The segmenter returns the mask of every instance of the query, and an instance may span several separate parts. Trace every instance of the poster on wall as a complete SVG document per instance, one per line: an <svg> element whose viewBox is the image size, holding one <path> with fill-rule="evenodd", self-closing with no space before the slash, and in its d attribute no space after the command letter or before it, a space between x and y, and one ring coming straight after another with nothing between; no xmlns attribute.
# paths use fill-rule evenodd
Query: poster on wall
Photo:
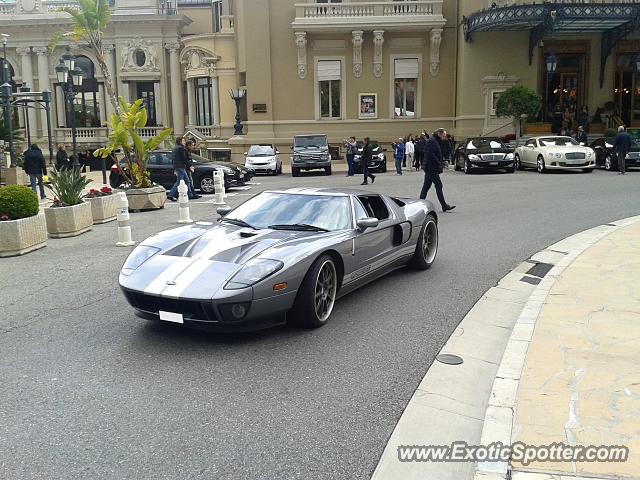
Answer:
<svg viewBox="0 0 640 480"><path fill-rule="evenodd" d="M377 94L373 93L359 93L359 119L374 119L378 117L377 110Z"/></svg>

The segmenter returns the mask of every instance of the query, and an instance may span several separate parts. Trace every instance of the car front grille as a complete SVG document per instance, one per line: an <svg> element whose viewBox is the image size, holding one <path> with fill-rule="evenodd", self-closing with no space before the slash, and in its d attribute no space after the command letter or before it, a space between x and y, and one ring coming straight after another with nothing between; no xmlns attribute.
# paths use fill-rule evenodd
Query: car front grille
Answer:
<svg viewBox="0 0 640 480"><path fill-rule="evenodd" d="M480 155L481 159L485 161L500 161L504 159L505 155L506 154L484 154Z"/></svg>
<svg viewBox="0 0 640 480"><path fill-rule="evenodd" d="M579 167L588 166L589 164L589 162L577 163L571 163L567 164L566 162L558 162L558 166L565 167Z"/></svg>
<svg viewBox="0 0 640 480"><path fill-rule="evenodd" d="M158 314L159 311L164 311L182 314L185 319L192 319L213 321L217 320L217 316L211 302L206 302L195 300L166 298L129 291L125 291L125 296L131 305L143 311Z"/></svg>
<svg viewBox="0 0 640 480"><path fill-rule="evenodd" d="M568 160L574 160L585 159L586 157L585 153L577 152L570 152L565 154L565 158Z"/></svg>

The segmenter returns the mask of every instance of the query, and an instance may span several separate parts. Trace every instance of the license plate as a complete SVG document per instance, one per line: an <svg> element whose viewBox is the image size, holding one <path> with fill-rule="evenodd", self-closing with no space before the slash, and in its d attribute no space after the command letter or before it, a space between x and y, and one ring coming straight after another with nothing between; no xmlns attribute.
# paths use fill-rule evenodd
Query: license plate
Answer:
<svg viewBox="0 0 640 480"><path fill-rule="evenodd" d="M181 314L171 312L159 311L159 316L161 320L170 322L175 323L184 324L183 315Z"/></svg>
<svg viewBox="0 0 640 480"><path fill-rule="evenodd" d="M497 166L498 164L498 162L490 162L489 165L492 166Z"/></svg>

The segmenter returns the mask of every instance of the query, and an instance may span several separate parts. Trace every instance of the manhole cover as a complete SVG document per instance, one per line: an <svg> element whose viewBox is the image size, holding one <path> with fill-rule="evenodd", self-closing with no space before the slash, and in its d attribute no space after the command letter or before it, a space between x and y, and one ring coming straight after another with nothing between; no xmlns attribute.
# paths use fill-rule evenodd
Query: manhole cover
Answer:
<svg viewBox="0 0 640 480"><path fill-rule="evenodd" d="M459 356L451 354L441 354L436 357L436 359L440 362L445 364L454 365L458 365L463 363L463 359Z"/></svg>

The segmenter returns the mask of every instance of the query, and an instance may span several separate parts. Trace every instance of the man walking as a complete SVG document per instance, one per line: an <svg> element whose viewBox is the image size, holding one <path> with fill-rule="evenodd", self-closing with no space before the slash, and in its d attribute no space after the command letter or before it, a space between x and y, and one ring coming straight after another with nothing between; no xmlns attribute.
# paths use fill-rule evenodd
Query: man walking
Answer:
<svg viewBox="0 0 640 480"><path fill-rule="evenodd" d="M357 144L355 136L350 136L349 140L345 140L344 145L346 149L346 154L348 167L348 171L347 176L349 177L354 175L354 161L355 155L357 151Z"/></svg>
<svg viewBox="0 0 640 480"><path fill-rule="evenodd" d="M195 189L193 179L193 174L195 171L194 164L193 166L192 152L195 147L195 142L192 140L188 140L186 143L186 149L188 162L189 168L188 166L187 174L189 178L188 191L189 198L193 199L197 199L203 196L195 194Z"/></svg>
<svg viewBox="0 0 640 480"><path fill-rule="evenodd" d="M618 132L614 140L614 144L618 156L618 160L619 174L624 175L626 170L626 157L630 150L632 145L632 139L630 135L626 132L624 126L618 126Z"/></svg>
<svg viewBox="0 0 640 480"><path fill-rule="evenodd" d="M404 160L405 152L405 146L403 138L399 138L397 143L393 145L394 149L394 156L395 160L396 172L398 175L402 175L402 164Z"/></svg>
<svg viewBox="0 0 640 480"><path fill-rule="evenodd" d="M446 203L443 193L443 185L440 177L443 161L441 144L446 138L446 131L440 127L426 143L423 156L422 167L425 173L424 182L420 195L420 199L426 199L429 190L432 184L435 185L437 196L442 208L443 213L454 209L456 205L450 205Z"/></svg>
<svg viewBox="0 0 640 480"><path fill-rule="evenodd" d="M407 163L411 168L413 166L414 160L415 147L412 138L409 138L405 144L405 146L406 164L403 164L405 167Z"/></svg>
<svg viewBox="0 0 640 480"><path fill-rule="evenodd" d="M40 149L36 144L32 144L28 150L24 154L24 170L29 175L31 188L36 194L38 193L36 189L36 181L38 185L41 199L46 199L43 183L43 174L47 175L46 163L43 155Z"/></svg>
<svg viewBox="0 0 640 480"><path fill-rule="evenodd" d="M176 137L176 145L172 151L172 158L174 170L176 177L176 181L172 188L167 196L168 199L172 201L177 201L178 188L179 184L182 179L188 187L190 184L189 177L187 173L187 170L190 166L187 152L183 144L183 139L180 137Z"/></svg>
<svg viewBox="0 0 640 480"><path fill-rule="evenodd" d="M369 137L365 137L364 142L363 151L361 157L361 165L364 177L364 181L360 185L368 185L368 178L371 178L371 183L373 184L375 180L375 176L369 172L368 168L369 164L373 161L373 148L370 142Z"/></svg>

